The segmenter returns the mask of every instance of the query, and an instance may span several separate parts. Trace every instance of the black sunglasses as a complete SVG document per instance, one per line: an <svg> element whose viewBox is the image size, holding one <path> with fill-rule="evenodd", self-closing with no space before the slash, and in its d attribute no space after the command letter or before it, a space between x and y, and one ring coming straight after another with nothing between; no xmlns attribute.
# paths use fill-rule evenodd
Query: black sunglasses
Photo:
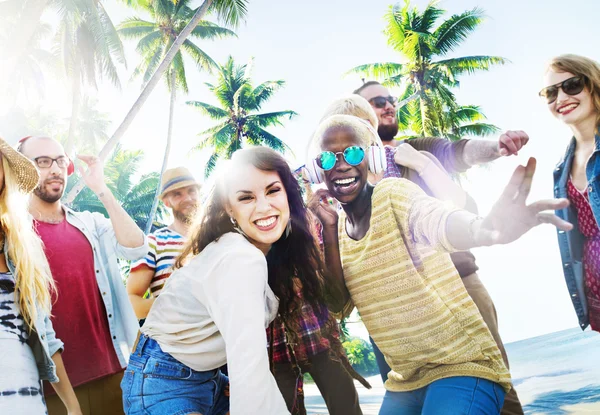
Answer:
<svg viewBox="0 0 600 415"><path fill-rule="evenodd" d="M373 106L379 109L383 108L387 105L388 101L392 106L396 106L397 100L395 97L391 96L386 97L382 96L376 96L378 97L371 98L369 101Z"/></svg>
<svg viewBox="0 0 600 415"><path fill-rule="evenodd" d="M575 76L559 83L544 88L539 92L539 96L546 99L548 105L552 103L557 100L559 89L562 89L565 94L572 96L579 94L583 90L585 86L585 79L581 76Z"/></svg>

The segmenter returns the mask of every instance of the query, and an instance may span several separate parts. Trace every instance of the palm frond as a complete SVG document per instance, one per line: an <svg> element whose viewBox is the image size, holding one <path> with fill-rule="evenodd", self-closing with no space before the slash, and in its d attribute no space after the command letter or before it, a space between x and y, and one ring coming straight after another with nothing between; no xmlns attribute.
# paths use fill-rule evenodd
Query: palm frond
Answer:
<svg viewBox="0 0 600 415"><path fill-rule="evenodd" d="M231 30L217 25L208 21L200 21L197 27L192 31L191 36L192 37L205 40L222 39L228 37L237 37L236 33Z"/></svg>
<svg viewBox="0 0 600 415"><path fill-rule="evenodd" d="M214 0L208 12L216 14L221 21L226 25L232 27L237 27L245 18L247 14L247 8L248 0Z"/></svg>
<svg viewBox="0 0 600 415"><path fill-rule="evenodd" d="M397 75L403 73L404 66L402 64L390 62L386 62L382 63L376 63L360 65L353 68L347 71L345 75L356 74L364 76L370 80L380 80L389 78Z"/></svg>
<svg viewBox="0 0 600 415"><path fill-rule="evenodd" d="M229 112L220 108L203 102L195 101L187 101L186 104L193 107L199 109L203 113L207 115L213 119L221 119L227 117L229 114Z"/></svg>
<svg viewBox="0 0 600 415"><path fill-rule="evenodd" d="M218 64L200 48L188 39L183 42L182 48L193 60L197 66L199 70L207 71L211 74L214 68L218 67Z"/></svg>
<svg viewBox="0 0 600 415"><path fill-rule="evenodd" d="M496 56L468 56L443 60L433 62L435 66L447 68L447 70L455 76L460 75L465 73L472 74L478 71L487 71L494 65L502 65L511 62L504 58Z"/></svg>
<svg viewBox="0 0 600 415"><path fill-rule="evenodd" d="M483 21L485 16L482 9L477 7L471 10L451 17L443 22L433 34L436 39L435 46L441 55L443 55L453 50L461 44L471 33L475 31Z"/></svg>

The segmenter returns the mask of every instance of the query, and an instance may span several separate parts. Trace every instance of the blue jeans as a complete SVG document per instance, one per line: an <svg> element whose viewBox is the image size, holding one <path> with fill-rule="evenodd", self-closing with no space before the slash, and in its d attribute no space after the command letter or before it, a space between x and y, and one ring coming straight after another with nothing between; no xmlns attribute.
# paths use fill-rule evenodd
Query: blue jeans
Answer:
<svg viewBox="0 0 600 415"><path fill-rule="evenodd" d="M123 405L125 413L129 415L141 414L148 415L182 415L196 413L207 415L223 415L229 412L229 397L225 396L225 388L228 384L228 378L217 369L201 372L192 369L175 359L169 354L162 351L158 343L150 337L141 334L136 347L131 356L121 384L123 392Z"/></svg>
<svg viewBox="0 0 600 415"><path fill-rule="evenodd" d="M379 415L499 415L503 405L505 392L501 386L491 381L473 377L452 377L436 381L423 388L407 392L394 392L386 391Z"/></svg>

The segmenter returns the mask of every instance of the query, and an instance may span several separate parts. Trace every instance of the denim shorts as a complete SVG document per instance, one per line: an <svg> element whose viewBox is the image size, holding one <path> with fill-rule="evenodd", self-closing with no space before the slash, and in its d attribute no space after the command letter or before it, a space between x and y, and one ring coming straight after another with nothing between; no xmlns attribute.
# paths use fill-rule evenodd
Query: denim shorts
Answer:
<svg viewBox="0 0 600 415"><path fill-rule="evenodd" d="M136 347L131 356L121 384L124 410L127 415L135 415L139 414L150 415L182 415L196 413L207 415L226 415L229 411L229 397L225 396L225 389L229 382L227 377L218 369L200 372L192 369L177 360L169 354L162 351L158 343L148 336L141 334Z"/></svg>

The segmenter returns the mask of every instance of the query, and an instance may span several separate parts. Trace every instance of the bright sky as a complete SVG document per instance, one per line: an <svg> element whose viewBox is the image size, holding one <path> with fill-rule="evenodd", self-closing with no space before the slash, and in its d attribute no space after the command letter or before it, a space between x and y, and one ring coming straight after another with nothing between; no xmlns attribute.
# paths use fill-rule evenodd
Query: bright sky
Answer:
<svg viewBox="0 0 600 415"><path fill-rule="evenodd" d="M600 61L597 30L600 2L593 0L545 1L502 0L445 0L441 6L449 11L448 16L478 6L484 9L490 19L462 45L455 55L498 55L509 59L512 63L485 73L463 77L461 87L457 94L460 103L480 105L490 121L503 129L523 129L530 135L531 141L519 156L498 161L488 167L472 169L465 186L479 204L481 214L486 213L518 163L525 163L529 156L538 157L538 171L529 200L552 197L552 170L570 139L570 131L553 119L537 96L545 63L550 57L563 53L579 53ZM255 57L253 77L257 84L266 80L284 79L288 84L265 106L264 111L292 109L301 115L274 132L294 149L297 160L292 161L295 167L301 164L308 138L323 110L331 100L358 87L361 80L341 77L349 68L365 63L402 60L387 45L382 32L384 26L382 18L392 0L316 0L290 1L250 0L247 22L237 30L239 38L200 45L215 61L222 62L231 54L239 64ZM496 303L501 333L505 342L513 341L576 326L577 322L563 279L555 232L551 227L540 227L510 246L486 248L475 251L480 269L479 274ZM196 139L196 134L212 125L211 121L185 105L185 100L197 100L217 104L203 83L212 80L209 75L196 73L191 63L187 67L190 95L178 98L175 113L174 138L170 166L185 164L201 178L206 156L187 156ZM155 91L125 137L124 145L129 148L145 148L147 169L159 170L166 137L169 98L162 83ZM128 44L129 72L123 71L123 89L120 93L109 85L103 85L98 93L99 107L113 115L115 129L139 93L139 81L129 82L129 74L138 62L132 44ZM67 117L70 110L69 92L63 85L53 85L46 104L62 109ZM113 0L104 2L115 23L135 13ZM422 9L426 0L413 0Z"/></svg>

